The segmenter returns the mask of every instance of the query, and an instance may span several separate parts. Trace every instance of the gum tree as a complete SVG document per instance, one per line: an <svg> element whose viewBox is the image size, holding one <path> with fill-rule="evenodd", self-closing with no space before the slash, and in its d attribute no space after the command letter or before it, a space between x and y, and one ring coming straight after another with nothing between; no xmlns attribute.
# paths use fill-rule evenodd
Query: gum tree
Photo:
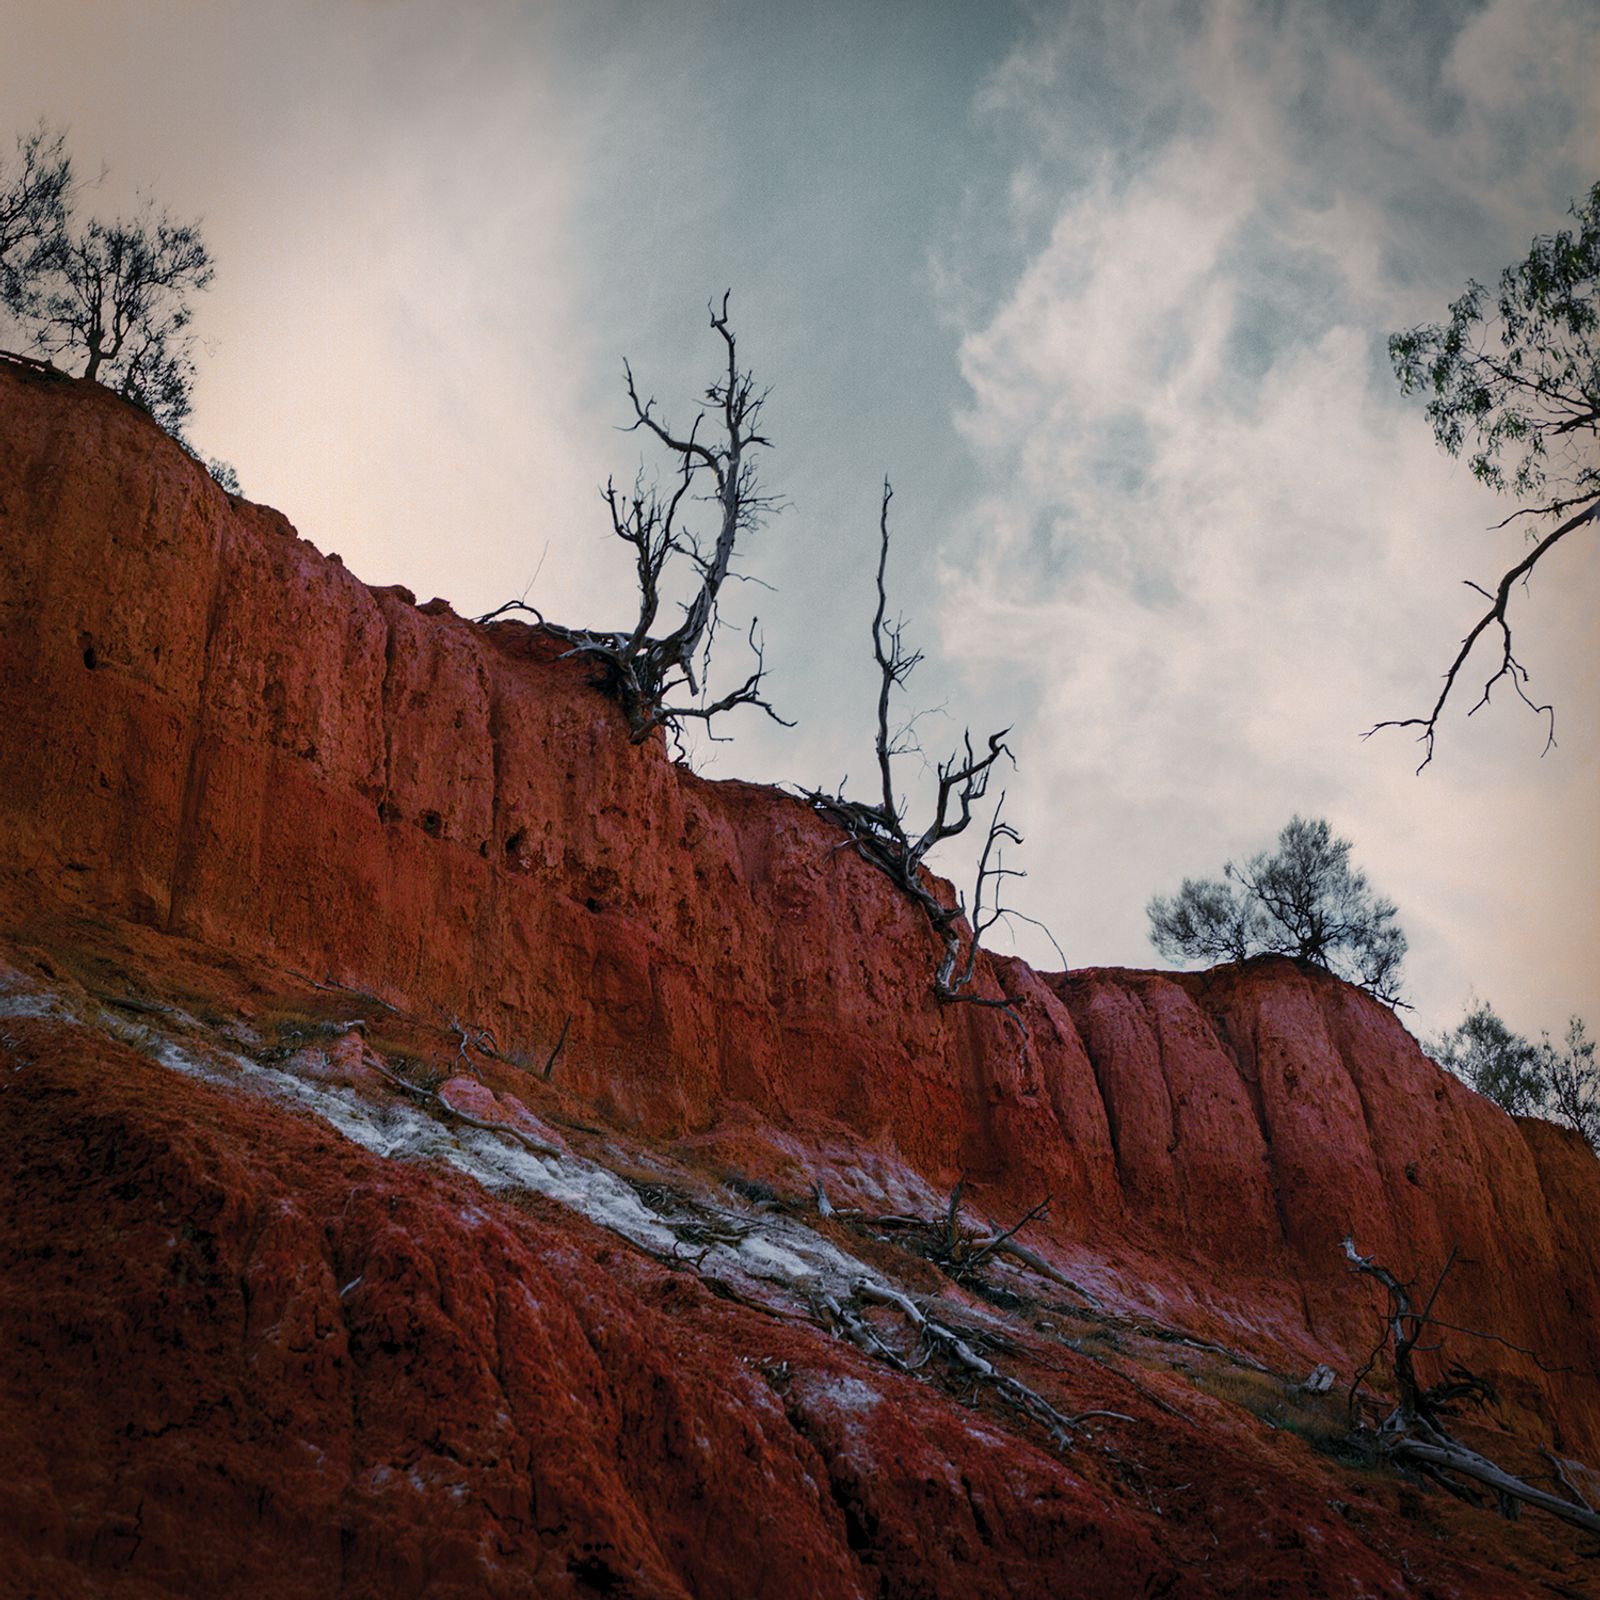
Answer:
<svg viewBox="0 0 1600 1600"><path fill-rule="evenodd" d="M1570 208L1576 227L1536 238L1526 259L1503 270L1495 293L1471 280L1443 323L1423 325L1391 336L1388 351L1403 392L1426 397L1426 413L1439 446L1455 457L1465 454L1474 476L1493 490L1524 502L1498 525L1502 528L1527 518L1529 548L1492 586L1466 581L1488 604L1467 632L1428 714L1379 722L1374 728L1414 727L1425 750L1419 771L1432 760L1440 716L1484 636L1498 646L1470 714L1485 704L1502 679L1546 724L1546 751L1555 744L1553 705L1535 701L1528 691L1529 674L1515 653L1510 608L1515 591L1558 544L1600 517L1600 183L1583 199Z"/></svg>

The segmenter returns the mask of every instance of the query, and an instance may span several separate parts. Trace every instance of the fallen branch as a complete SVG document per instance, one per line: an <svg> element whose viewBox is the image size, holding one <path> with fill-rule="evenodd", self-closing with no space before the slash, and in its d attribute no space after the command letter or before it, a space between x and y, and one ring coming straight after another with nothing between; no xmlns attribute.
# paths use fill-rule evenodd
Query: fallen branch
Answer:
<svg viewBox="0 0 1600 1600"><path fill-rule="evenodd" d="M1390 1445L1391 1454L1472 1478L1503 1496L1534 1506L1590 1533L1600 1534L1600 1516L1586 1506L1572 1503L1534 1487L1508 1473L1483 1456L1447 1437L1438 1443L1406 1435Z"/></svg>
<svg viewBox="0 0 1600 1600"><path fill-rule="evenodd" d="M1416 1374L1413 1358L1419 1349L1436 1350L1421 1343L1434 1319L1431 1312L1457 1254L1454 1248L1420 1311L1414 1306L1408 1286L1382 1265L1358 1253L1351 1236L1341 1246L1354 1272L1377 1280L1388 1295L1387 1333L1378 1350L1389 1344L1399 1401L1377 1429L1378 1446L1391 1458L1411 1462L1451 1492L1470 1499L1446 1474L1458 1474L1494 1491L1503 1514L1510 1516L1515 1502L1531 1505L1591 1533L1600 1534L1600 1517L1578 1496L1575 1502L1563 1500L1521 1480L1451 1436L1440 1419L1452 1401L1464 1398L1482 1399L1490 1393L1486 1384L1464 1368L1454 1367L1446 1380L1425 1387ZM1357 1382L1369 1371L1378 1352L1373 1353ZM1558 1468L1558 1476L1565 1484L1567 1475Z"/></svg>
<svg viewBox="0 0 1600 1600"><path fill-rule="evenodd" d="M856 1298L897 1309L911 1323L924 1347L937 1350L948 1361L994 1391L1009 1405L1042 1425L1060 1447L1068 1445L1071 1433L1094 1419L1113 1420L1131 1424L1136 1420L1126 1414L1097 1408L1069 1415L1061 1412L1030 1387L1001 1372L984 1357L976 1352L959 1331L932 1318L905 1293L863 1278L853 1285ZM892 1360L904 1370L913 1370L897 1352ZM871 1333L871 1340L882 1348L883 1342Z"/></svg>
<svg viewBox="0 0 1600 1600"><path fill-rule="evenodd" d="M1043 1215L1048 1209L1054 1197L1048 1196L1026 1213L1010 1228L981 1243L974 1241L975 1247L962 1263L962 1271L975 1271L990 1255L1003 1246L1028 1223Z"/></svg>
<svg viewBox="0 0 1600 1600"><path fill-rule="evenodd" d="M1017 1244L1014 1240L994 1241L994 1247L1000 1253L1013 1257L1033 1271L1080 1296L1088 1305L1097 1310L1103 1309L1103 1303L1091 1292L1079 1283L1063 1274L1042 1257L1027 1247Z"/></svg>
<svg viewBox="0 0 1600 1600"><path fill-rule="evenodd" d="M411 1082L391 1071L375 1059L372 1064L381 1076L404 1091L426 1101L433 1101L448 1115L474 1128L514 1139L534 1154L558 1159L562 1152L527 1135L507 1124L492 1122L477 1118L455 1106L441 1090L430 1089Z"/></svg>

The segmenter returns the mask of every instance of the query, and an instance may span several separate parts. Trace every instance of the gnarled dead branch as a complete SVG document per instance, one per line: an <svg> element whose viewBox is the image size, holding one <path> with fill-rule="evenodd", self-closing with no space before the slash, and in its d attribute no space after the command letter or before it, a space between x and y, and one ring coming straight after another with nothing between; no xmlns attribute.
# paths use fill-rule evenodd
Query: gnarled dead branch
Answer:
<svg viewBox="0 0 1600 1600"><path fill-rule="evenodd" d="M641 471L626 492L609 479L603 493L613 535L631 548L639 605L636 621L625 631L567 628L546 621L536 607L512 601L479 620L487 621L511 611L529 611L544 630L567 643L567 653L595 666L598 684L621 705L633 743L643 743L658 727L676 732L688 720L705 722L740 705L753 705L788 726L760 692L765 663L754 620L748 636L756 667L739 687L712 701L704 694L723 585L732 577L737 540L755 530L777 504L760 490L753 452L772 445L758 425L767 394L740 365L726 294L709 308L710 325L723 342L727 367L706 389L701 411L685 434L658 416L654 399L641 397L630 365L624 361L626 388L634 419L626 431L646 431L668 454L674 470L670 488L659 487ZM676 626L657 632L670 568L678 560L694 570L698 580ZM707 545L683 523L689 502L703 499L716 507L717 530Z"/></svg>
<svg viewBox="0 0 1600 1600"><path fill-rule="evenodd" d="M1003 728L975 747L970 729L963 731L961 747L937 765L932 817L919 832L908 828L906 802L896 789L894 760L919 749L908 724L896 730L891 721L892 691L901 688L924 656L906 645L903 620L888 620L886 570L890 542L889 509L894 490L885 478L880 509L880 549L876 575L877 603L872 626L873 651L879 674L875 747L880 796L870 803L816 790L805 796L819 813L840 825L858 852L922 909L941 946L933 986L940 998L1005 1010L1026 1034L1026 1028L1011 999L982 996L972 991L977 955L983 933L1000 921L1015 914L1001 903L1003 881L1025 874L1004 864L1004 846L1021 843L1021 835L1002 816L1004 791L994 809L979 856L970 911L963 894L948 904L935 890L923 863L933 847L965 832L986 795L993 772L1002 757L1015 763Z"/></svg>
<svg viewBox="0 0 1600 1600"><path fill-rule="evenodd" d="M1437 1350L1422 1343L1434 1320L1432 1310L1456 1256L1454 1249L1420 1309L1414 1305L1409 1288L1384 1266L1358 1253L1352 1237L1345 1238L1342 1249L1354 1272L1378 1281L1388 1298L1384 1337L1356 1379L1351 1391L1365 1379L1381 1350L1388 1348L1398 1401L1376 1431L1379 1448L1387 1457L1408 1463L1452 1493L1471 1499L1455 1478L1466 1478L1494 1492L1503 1515L1513 1515L1516 1503L1532 1505L1590 1533L1600 1534L1600 1516L1582 1501L1568 1501L1526 1483L1451 1436L1442 1419L1462 1400L1480 1402L1492 1393L1482 1379L1459 1365L1452 1366L1444 1379L1426 1387L1416 1373L1414 1357L1422 1350Z"/></svg>
<svg viewBox="0 0 1600 1600"><path fill-rule="evenodd" d="M1519 563L1504 572L1494 592L1469 579L1463 582L1492 603L1466 635L1446 672L1436 701L1426 717L1381 720L1363 734L1364 739L1385 728L1416 728L1425 753L1416 771L1422 772L1433 758L1438 722L1460 675L1483 634L1497 628L1501 646L1499 662L1483 684L1478 700L1467 710L1469 717L1489 703L1494 687L1504 678L1524 705L1546 720L1545 754L1556 745L1553 704L1536 702L1527 691L1529 673L1513 652L1513 633L1507 610L1515 585L1528 582L1534 567L1554 545L1588 522L1600 522L1600 496L1593 496L1583 510L1542 538ZM1530 508L1533 515L1545 508Z"/></svg>
<svg viewBox="0 0 1600 1600"><path fill-rule="evenodd" d="M853 1285L853 1299L898 1310L918 1336L918 1352L913 1359L901 1354L847 1303L831 1300L828 1307L857 1347L902 1371L917 1371L935 1352L961 1376L991 1390L1007 1405L1041 1425L1060 1448L1069 1444L1073 1433L1091 1421L1101 1419L1132 1423L1135 1419L1123 1413L1099 1409L1072 1414L1061 1413L1032 1388L1001 1371L973 1347L973 1335L940 1320L906 1294L881 1283L862 1278Z"/></svg>

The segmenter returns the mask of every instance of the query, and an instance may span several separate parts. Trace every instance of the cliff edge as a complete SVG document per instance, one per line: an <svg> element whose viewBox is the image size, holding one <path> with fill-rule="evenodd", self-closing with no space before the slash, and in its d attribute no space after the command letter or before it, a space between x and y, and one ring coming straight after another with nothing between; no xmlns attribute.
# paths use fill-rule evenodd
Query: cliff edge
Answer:
<svg viewBox="0 0 1600 1600"><path fill-rule="evenodd" d="M25 1061L0 1105L14 1151L5 1316L44 1367L13 1366L4 1418L36 1489L20 1494L38 1593L94 1592L110 1572L176 1593L187 1517L243 1527L233 1494L277 1435L310 1443L264 1492L258 1526L215 1582L256 1582L308 1518L319 1530L266 1592L987 1593L1250 1593L1248 1541L1199 1577L1136 1468L1079 1473L1035 1438L985 1452L952 1400L903 1373L844 1404L871 1354L818 1266L808 1282L841 1316L730 1277L736 1307L685 1278L677 1251L611 1243L604 1206L561 1212L557 1194L462 1230L476 1168L430 1145L423 1167L399 1167L349 1119L411 1062L438 1066L414 1093L613 1170L637 1184L734 1182L760 1208L827 1210L880 1223L875 1251L963 1184L968 1216L992 1232L1051 1197L1026 1235L1059 1296L1139 1339L1238 1357L1243 1372L1357 1371L1375 1341L1375 1296L1346 1271L1340 1240L1429 1283L1455 1251L1439 1314L1497 1339L1448 1352L1494 1379L1499 1425L1533 1449L1600 1458L1600 1165L1573 1135L1508 1116L1435 1067L1388 1010L1330 976L1271 958L1197 975L1105 970L1051 974L986 957L980 979L1027 1020L935 999L926 924L801 801L767 787L704 780L627 737L614 711L547 635L510 621L480 627L398 588L369 588L268 510L228 496L146 419L100 388L0 367L0 949L4 1050ZM1401 1510L1331 1514L1317 1474L1226 1418L1143 1378L1147 1399L1099 1399L1156 1430L1170 1474L1248 1478L1263 1525L1316 1523L1354 1585L1314 1588L1315 1553L1286 1557L1284 1593L1400 1593ZM62 1329L110 1317L162 1375L154 1390L126 1371L108 1383L124 1432L95 1432L92 1364ZM256 1103L213 1059L219 1049L249 1072L298 1073L295 1105ZM1486 1588L1469 1539L1460 1574L1435 1552L1432 1593L1526 1593L1513 1574ZM385 1336L351 1320L343 1286L388 1274ZM373 1473L377 1438L421 1474L414 1517ZM163 1231L182 1212L208 1242L177 1287ZM743 1527L759 1502L763 1532L705 1548L697 1519ZM205 1420L172 1421L171 1395L207 1393ZM1183 1514L1214 1540L1229 1523L1208 1500ZM145 1511L107 1510L136 1469ZM187 1354L156 1354L141 1305ZM1200 1467L1206 1428L1238 1462ZM228 1460L194 1476L193 1438ZM420 1460L478 1463L451 1479ZM44 1438L40 1415L78 1417Z"/></svg>

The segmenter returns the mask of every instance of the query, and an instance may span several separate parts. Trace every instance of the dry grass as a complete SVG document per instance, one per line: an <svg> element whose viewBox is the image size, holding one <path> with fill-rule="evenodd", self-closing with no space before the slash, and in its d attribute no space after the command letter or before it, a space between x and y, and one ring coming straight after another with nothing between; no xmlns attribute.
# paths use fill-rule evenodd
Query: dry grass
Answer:
<svg viewBox="0 0 1600 1600"><path fill-rule="evenodd" d="M1278 1375L1219 1363L1183 1367L1190 1382L1202 1392L1253 1415L1272 1428L1295 1434L1319 1451L1346 1459L1350 1452L1350 1427L1344 1394L1337 1389L1326 1394L1311 1394Z"/></svg>

